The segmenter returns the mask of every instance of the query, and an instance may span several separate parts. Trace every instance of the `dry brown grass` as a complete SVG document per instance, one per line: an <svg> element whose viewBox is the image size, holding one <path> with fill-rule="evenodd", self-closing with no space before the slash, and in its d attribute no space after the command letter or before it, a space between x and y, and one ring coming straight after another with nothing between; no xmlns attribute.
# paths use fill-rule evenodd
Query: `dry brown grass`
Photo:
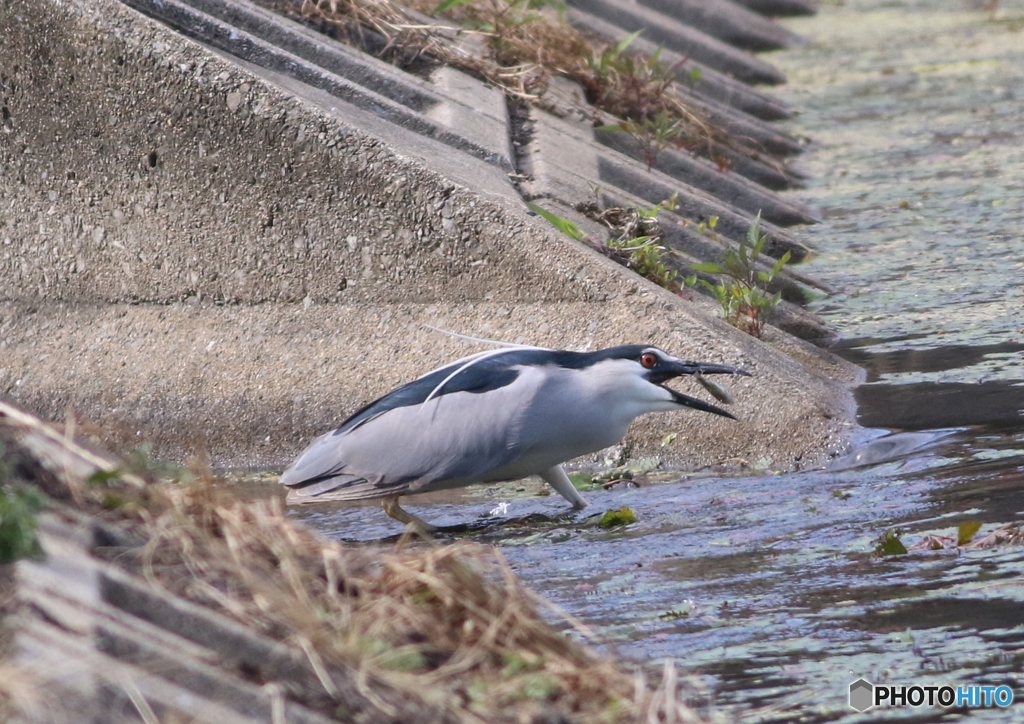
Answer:
<svg viewBox="0 0 1024 724"><path fill-rule="evenodd" d="M469 544L387 550L346 546L325 540L287 519L279 498L249 503L233 501L206 481L187 486L165 485L149 489L146 504L137 508L136 527L148 540L140 559L145 575L166 589L223 612L269 636L296 645L307 653L329 697L339 676L353 678L361 692L389 716L395 711L377 692L381 686L416 699L446 720L461 722L514 722L563 717L570 721L696 721L694 714L675 696L648 691L634 677L548 624L539 613L544 600L522 587L499 551Z"/></svg>
<svg viewBox="0 0 1024 724"><path fill-rule="evenodd" d="M281 12L333 27L340 36L357 42L367 30L384 39L383 57L404 62L423 57L458 68L498 86L509 95L531 101L541 101L551 76L562 76L580 84L591 104L623 122L623 128L642 144L658 135L660 148L673 146L718 159L717 146L743 149L724 132L711 126L699 111L674 90L675 70L656 60L616 51L615 43L591 36L569 25L555 10L547 7L529 9L523 0L476 0L448 10L445 17L463 28L456 34L450 25L427 16L438 3L434 0L410 0L404 4L421 14L413 15L389 0L260 0Z"/></svg>
<svg viewBox="0 0 1024 724"><path fill-rule="evenodd" d="M579 637L585 629L522 586L499 551L467 543L443 546L405 542L396 548L350 546L327 540L288 518L280 497L245 502L205 470L183 471L159 481L139 470L140 475L121 474L124 465L78 447L71 438L0 402L0 432L23 458L35 460L36 478L49 494L106 522L122 541L136 541L134 547L114 549L108 560L142 575L155 585L228 616L265 635L302 651L317 676L310 682L283 682L282 695L343 721L350 720L345 692L355 688L377 713L364 711L360 721L393 721L398 710L423 712L415 720L472 724L515 722L700 722L684 700L693 687L682 687L670 665L655 688L548 622L541 613L546 608ZM22 685L10 691L0 687L0 705L14 697L28 701L29 690Z"/></svg>

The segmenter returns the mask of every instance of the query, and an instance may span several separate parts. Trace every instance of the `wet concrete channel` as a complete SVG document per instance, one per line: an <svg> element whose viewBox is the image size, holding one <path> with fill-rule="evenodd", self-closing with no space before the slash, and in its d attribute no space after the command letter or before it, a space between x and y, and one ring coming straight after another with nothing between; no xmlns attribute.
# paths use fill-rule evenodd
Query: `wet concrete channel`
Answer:
<svg viewBox="0 0 1024 724"><path fill-rule="evenodd" d="M994 13L969 8L958 0L848 0L824 4L818 16L784 21L789 29L813 39L808 46L768 56L790 79L774 92L802 112L787 127L814 140L801 162L811 180L792 196L819 209L824 221L801 232L819 250L804 269L841 291L813 305L844 337L839 351L868 370L868 382L858 392L862 425L871 429L863 446L827 469L775 475L752 460L750 477L721 479L709 473L640 475L641 486L588 491L589 513L629 506L639 521L607 531L585 517L559 517L561 499L541 496L539 481L419 496L408 507L432 522L454 526L499 516L504 520L458 536L499 547L528 584L591 628L606 649L656 671L660 660L671 657L706 690L704 701L728 720L747 722L1022 721L1024 697L1024 544L928 550L926 535L955 538L961 522L982 522L977 540L1003 524L1024 520L1024 223L1024 3L1003 1ZM859 677L880 685L1010 685L1018 701L1008 708L879 707L860 714L848 706L848 686ZM360 541L387 539L399 530L377 507L325 504L294 511L329 536ZM882 557L874 552L880 535L898 529L910 553Z"/></svg>

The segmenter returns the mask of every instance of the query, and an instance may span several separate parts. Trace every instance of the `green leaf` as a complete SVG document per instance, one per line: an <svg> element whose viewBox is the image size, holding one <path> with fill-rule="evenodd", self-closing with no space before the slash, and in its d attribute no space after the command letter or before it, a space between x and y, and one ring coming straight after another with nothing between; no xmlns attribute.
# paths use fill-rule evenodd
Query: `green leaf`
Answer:
<svg viewBox="0 0 1024 724"><path fill-rule="evenodd" d="M559 230L574 239L579 240L583 240L585 235L574 222L560 217L533 203L527 203L528 207L548 221Z"/></svg>
<svg viewBox="0 0 1024 724"><path fill-rule="evenodd" d="M642 29L630 34L617 44L614 51L614 55L619 55L624 52L629 45L640 36L643 31Z"/></svg>
<svg viewBox="0 0 1024 724"><path fill-rule="evenodd" d="M875 548L875 553L882 556L907 554L907 549L900 539L899 534L895 529L889 529L883 534Z"/></svg>
<svg viewBox="0 0 1024 724"><path fill-rule="evenodd" d="M773 266L771 273L771 277L773 277L779 273L784 265L788 263L791 257L791 253L788 250L783 256L779 258Z"/></svg>
<svg viewBox="0 0 1024 724"><path fill-rule="evenodd" d="M595 128L594 130L608 132L618 131L621 132L627 132L627 127L625 123L619 123L617 124L613 124L600 126Z"/></svg>
<svg viewBox="0 0 1024 724"><path fill-rule="evenodd" d="M757 242L760 236L760 230L761 212L760 209L748 228L747 237L747 241L750 246L754 246Z"/></svg>
<svg viewBox="0 0 1024 724"><path fill-rule="evenodd" d="M432 14L438 14L455 7L471 2L473 0L444 0L432 9Z"/></svg>
<svg viewBox="0 0 1024 724"><path fill-rule="evenodd" d="M958 527L957 542L957 546L962 546L967 544L971 541L982 525L982 521L968 521L963 523Z"/></svg>
<svg viewBox="0 0 1024 724"><path fill-rule="evenodd" d="M91 485L104 485L110 481L120 478L123 473L120 469L116 468L109 470L97 470L86 480L86 484Z"/></svg>
<svg viewBox="0 0 1024 724"><path fill-rule="evenodd" d="M568 475L570 481L577 490L584 491L592 491L600 488L600 484L595 482L594 476L585 472L570 472Z"/></svg>
<svg viewBox="0 0 1024 724"><path fill-rule="evenodd" d="M705 262L689 265L689 268L694 271L717 274L725 273L719 264L711 262Z"/></svg>
<svg viewBox="0 0 1024 724"><path fill-rule="evenodd" d="M767 235L762 234L759 238L756 244L753 246L751 255L752 259L756 261L760 255L767 240Z"/></svg>
<svg viewBox="0 0 1024 724"><path fill-rule="evenodd" d="M689 76L691 83L696 83L700 81L702 77L702 70L698 67L692 67L689 72Z"/></svg>

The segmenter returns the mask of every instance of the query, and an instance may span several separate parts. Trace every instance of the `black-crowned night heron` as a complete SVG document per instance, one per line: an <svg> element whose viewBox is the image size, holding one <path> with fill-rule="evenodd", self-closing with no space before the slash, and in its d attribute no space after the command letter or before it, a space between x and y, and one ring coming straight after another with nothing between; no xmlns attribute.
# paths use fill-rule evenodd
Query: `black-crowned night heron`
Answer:
<svg viewBox="0 0 1024 724"><path fill-rule="evenodd" d="M728 412L662 385L680 375L749 374L735 367L681 360L651 346L628 345L591 352L559 351L534 347L508 346L471 355L434 370L356 411L335 430L318 437L284 472L279 481L289 488L288 502L381 498L387 515L425 530L433 528L401 509L397 499L403 495L539 476L579 510L587 505L559 464L619 443L634 419L643 413L691 408L731 418Z"/></svg>

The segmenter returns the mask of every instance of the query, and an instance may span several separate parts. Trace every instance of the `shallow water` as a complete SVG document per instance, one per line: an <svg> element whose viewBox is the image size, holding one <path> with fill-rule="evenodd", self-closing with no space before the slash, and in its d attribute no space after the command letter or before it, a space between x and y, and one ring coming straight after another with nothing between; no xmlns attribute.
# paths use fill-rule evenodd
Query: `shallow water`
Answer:
<svg viewBox="0 0 1024 724"><path fill-rule="evenodd" d="M409 508L432 522L448 526L485 521L500 500L509 504L500 524L492 516L486 529L445 537L470 539L500 548L526 583L584 622L617 655L643 664L671 657L713 691L715 707L742 721L868 721L847 707L847 686L856 679L910 685L1008 684L1024 692L1024 544L974 550L912 550L907 556L875 556L876 539L889 528L899 528L906 546L922 542L928 534L955 538L961 521L983 521L980 538L998 525L1024 519L1024 431L984 434L972 429L880 437L829 471L735 479L693 478L585 494L595 514L628 505L637 515L638 523L605 531L583 514L556 516L567 508L559 497L537 497L532 482L510 496L498 488L430 494L410 500ZM377 508L326 504L294 513L333 537L350 540L390 540L400 529ZM986 710L979 720L1015 721L1011 710ZM912 719L923 712L908 708L884 713Z"/></svg>
<svg viewBox="0 0 1024 724"><path fill-rule="evenodd" d="M770 58L789 74L790 84L773 91L804 111L791 127L816 141L800 161L812 181L793 196L819 209L825 222L802 232L819 250L805 269L841 291L814 306L842 333L841 353L868 369L868 382L858 392L862 425L878 429L875 439L824 471L727 479L659 473L635 486L585 492L593 514L628 505L639 521L621 528L601 530L593 517L565 514L566 504L536 481L425 495L409 500L408 509L440 525L481 524L475 529L447 535L499 546L526 583L593 628L605 648L657 671L656 662L668 656L709 688L713 709L743 722L1024 721L1024 544L956 548L958 525L969 520L983 523L976 541L1001 525L1024 520L1024 66L1024 5L1004 0L994 16L953 0L854 0L824 6L817 17L785 22L815 42ZM1010 685L1018 702L1006 709L875 708L861 715L848 706L848 685L861 676L878 685ZM294 512L332 537L360 541L389 540L401 530L374 505L323 504ZM911 551L905 555L876 555L879 536L897 528ZM928 535L946 537L947 549L927 550Z"/></svg>

